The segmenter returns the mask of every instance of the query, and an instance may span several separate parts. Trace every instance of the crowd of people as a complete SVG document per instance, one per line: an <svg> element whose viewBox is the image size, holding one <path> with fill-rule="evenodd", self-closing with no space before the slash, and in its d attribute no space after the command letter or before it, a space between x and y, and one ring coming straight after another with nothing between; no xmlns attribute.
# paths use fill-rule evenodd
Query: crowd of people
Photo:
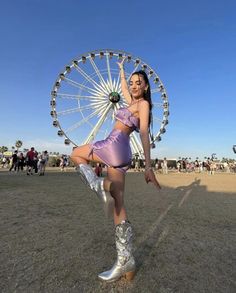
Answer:
<svg viewBox="0 0 236 293"><path fill-rule="evenodd" d="M198 173L207 173L210 175L214 175L216 171L219 172L226 172L224 173L236 172L236 162L232 163L225 161L223 162L217 161L211 158L208 158L202 161L198 159L192 161L188 158L184 158L177 160L169 160L165 157L162 159L156 159L152 161L152 166L155 171L163 174L167 174L174 171L180 173L189 173L193 172ZM11 171L20 172L25 171L28 176L33 174L37 174L42 177L45 173L45 168L49 160L49 155L47 151L39 153L33 147L26 153L20 152L16 150L11 157L7 156L3 156L0 161L0 166L3 168L9 168L10 173ZM62 155L56 158L54 164L51 165L54 167L59 167L62 172L66 171L68 166L75 167L67 155ZM145 168L145 161L137 158L133 158L130 170L137 172L142 172ZM95 173L100 177L103 173L105 165L100 164L96 164L94 167Z"/></svg>
<svg viewBox="0 0 236 293"><path fill-rule="evenodd" d="M41 153L39 153L33 148L35 147L31 147L31 148L25 155L23 152L19 152L15 150L11 157L3 157L1 161L1 168L5 168L9 167L9 172L15 171L16 172L20 172L26 171L26 174L29 176L34 174L38 174L40 176L44 176L45 172L45 168L49 159L49 156L47 151L46 150Z"/></svg>
<svg viewBox="0 0 236 293"><path fill-rule="evenodd" d="M177 160L169 160L165 157L162 159L155 159L153 162L153 167L155 171L163 174L167 174L171 171L181 173L189 173L193 172L198 173L203 173L201 172L207 173L210 175L214 175L216 171L219 172L226 172L224 173L236 172L236 161L232 162L225 161L221 162L212 158L206 158L204 161L197 159L193 161L188 158L184 158ZM135 158L131 165L131 169L138 172L143 171L145 167L145 161Z"/></svg>

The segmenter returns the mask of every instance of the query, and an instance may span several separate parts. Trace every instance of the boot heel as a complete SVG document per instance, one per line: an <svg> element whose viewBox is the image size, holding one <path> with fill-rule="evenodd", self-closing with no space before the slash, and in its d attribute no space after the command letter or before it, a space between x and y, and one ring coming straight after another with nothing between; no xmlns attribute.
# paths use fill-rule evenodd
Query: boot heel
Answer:
<svg viewBox="0 0 236 293"><path fill-rule="evenodd" d="M125 273L125 276L126 280L130 281L134 278L135 274L135 271L133 271Z"/></svg>

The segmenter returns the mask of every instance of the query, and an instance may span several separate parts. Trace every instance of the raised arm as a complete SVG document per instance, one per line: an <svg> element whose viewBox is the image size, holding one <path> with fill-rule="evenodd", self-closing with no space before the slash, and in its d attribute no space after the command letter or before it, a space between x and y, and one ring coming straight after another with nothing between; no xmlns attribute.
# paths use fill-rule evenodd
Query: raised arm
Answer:
<svg viewBox="0 0 236 293"><path fill-rule="evenodd" d="M126 80L124 68L124 64L125 58L120 62L117 62L118 65L120 70L121 87L122 93L127 103L130 104L132 100L132 98L129 91L128 85Z"/></svg>
<svg viewBox="0 0 236 293"><path fill-rule="evenodd" d="M147 183L152 182L158 189L162 189L161 188L156 178L151 166L150 146L149 133L149 104L147 101L143 101L139 104L139 108L140 128L140 136L144 152L145 160L145 179Z"/></svg>

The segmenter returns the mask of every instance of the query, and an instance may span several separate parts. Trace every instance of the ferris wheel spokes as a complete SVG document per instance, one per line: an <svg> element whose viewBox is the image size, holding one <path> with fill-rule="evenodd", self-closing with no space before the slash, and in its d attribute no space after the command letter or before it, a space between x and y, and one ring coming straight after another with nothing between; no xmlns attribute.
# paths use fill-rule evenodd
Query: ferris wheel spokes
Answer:
<svg viewBox="0 0 236 293"><path fill-rule="evenodd" d="M80 121L76 123L70 127L65 131L64 132L65 134L74 130L82 125L87 122L95 116L99 114L102 110L103 111L105 106L103 106L97 109L89 115L86 117L85 117Z"/></svg>
<svg viewBox="0 0 236 293"><path fill-rule="evenodd" d="M57 96L62 99L70 99L81 100L86 99L84 100L89 100L93 101L99 99L104 98L104 101L106 97L105 95L101 96L83 96L76 94L78 95L73 94L57 93Z"/></svg>
<svg viewBox="0 0 236 293"><path fill-rule="evenodd" d="M75 65L75 69L89 82L93 85L95 89L104 93L104 91L105 89L95 81L87 74L76 64Z"/></svg>
<svg viewBox="0 0 236 293"><path fill-rule="evenodd" d="M81 90L86 90L90 93L92 94L103 95L103 92L99 90L96 90L84 85L77 82L71 79L65 77L63 80L67 82L69 84L80 89Z"/></svg>
<svg viewBox="0 0 236 293"><path fill-rule="evenodd" d="M90 57L89 59L91 64L93 67L99 79L102 86L106 89L105 91L108 95L109 93L109 87L108 89L107 84L104 79L97 66L92 58Z"/></svg>
<svg viewBox="0 0 236 293"><path fill-rule="evenodd" d="M105 110L94 127L90 133L89 134L87 138L84 142L84 144L87 144L91 142L94 138L98 132L103 123L106 118L106 116L112 107L114 105L110 102Z"/></svg>

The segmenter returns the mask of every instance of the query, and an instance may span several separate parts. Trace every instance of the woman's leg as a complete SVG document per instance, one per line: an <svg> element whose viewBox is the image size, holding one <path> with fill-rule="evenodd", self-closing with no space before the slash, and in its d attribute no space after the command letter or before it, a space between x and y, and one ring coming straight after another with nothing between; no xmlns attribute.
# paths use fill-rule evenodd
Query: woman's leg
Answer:
<svg viewBox="0 0 236 293"><path fill-rule="evenodd" d="M93 168L88 163L91 159L96 162L103 163L101 159L95 154L92 154L90 159L91 145L83 145L83 146L75 148L72 153L71 156L72 161L77 165L77 170L83 182L92 190L96 193L98 197L102 202L104 211L107 217L113 216L114 206L114 199L110 193L112 189L112 183L109 179L105 178L99 178L95 173Z"/></svg>
<svg viewBox="0 0 236 293"><path fill-rule="evenodd" d="M132 280L134 276L136 268L134 259L133 254L133 231L132 227L130 223L127 219L126 211L124 205L124 192L125 178L125 174L113 168L108 168L108 178L112 181L113 185L113 189L111 193L115 200L114 218L115 228L115 238L117 254L117 259L115 263L111 269L102 273L98 275L99 279L108 282L112 282L117 280L123 276L128 280Z"/></svg>
<svg viewBox="0 0 236 293"><path fill-rule="evenodd" d="M70 157L71 159L77 167L80 164L88 164L90 160L91 161L92 161L105 164L104 163L97 155L93 153L90 155L91 150L91 146L89 144L85 144L87 145L84 145L74 148ZM113 188L111 184L112 183L108 178L104 178L104 189L108 191L109 191Z"/></svg>
<svg viewBox="0 0 236 293"><path fill-rule="evenodd" d="M111 194L115 200L114 219L114 224L117 225L121 223L123 221L127 219L127 215L126 212L124 205L124 196L125 178L125 174L114 168L108 168L108 179L113 182L112 183L113 188L112 189Z"/></svg>

